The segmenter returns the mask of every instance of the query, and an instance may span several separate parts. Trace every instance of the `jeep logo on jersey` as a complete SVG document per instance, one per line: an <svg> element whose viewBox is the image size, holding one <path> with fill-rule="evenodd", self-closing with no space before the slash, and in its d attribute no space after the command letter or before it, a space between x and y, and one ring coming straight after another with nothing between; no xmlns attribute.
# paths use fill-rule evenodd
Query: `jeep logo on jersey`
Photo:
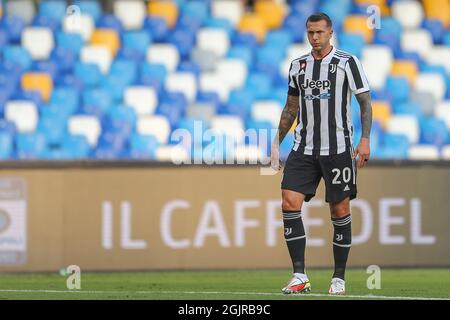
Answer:
<svg viewBox="0 0 450 320"><path fill-rule="evenodd" d="M305 83L301 85L302 89L325 89L325 90L331 87L331 82L328 80L312 80L306 79L306 81Z"/></svg>

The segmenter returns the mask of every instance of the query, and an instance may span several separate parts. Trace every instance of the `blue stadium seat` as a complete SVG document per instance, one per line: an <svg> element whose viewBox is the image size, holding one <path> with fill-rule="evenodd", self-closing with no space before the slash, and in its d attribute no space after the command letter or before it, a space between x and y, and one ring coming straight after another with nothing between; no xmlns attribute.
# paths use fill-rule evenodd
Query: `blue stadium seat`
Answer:
<svg viewBox="0 0 450 320"><path fill-rule="evenodd" d="M69 50L76 54L78 56L81 50L84 45L84 41L81 35L77 33L72 33L58 32L56 38L56 42L58 46Z"/></svg>
<svg viewBox="0 0 450 320"><path fill-rule="evenodd" d="M142 65L141 70L141 76L140 81L144 83L155 84L159 87L161 87L164 85L166 77L167 77L167 70L165 66L161 64L155 64L146 62Z"/></svg>
<svg viewBox="0 0 450 320"><path fill-rule="evenodd" d="M403 103L397 103L393 105L393 110L395 114L400 114L413 115L419 118L423 115L422 111L419 105L418 105L414 103L405 102Z"/></svg>
<svg viewBox="0 0 450 320"><path fill-rule="evenodd" d="M99 2L95 0L75 0L74 4L80 7L82 13L89 15L93 18L94 22L97 22L101 16L102 15L102 11L101 6Z"/></svg>
<svg viewBox="0 0 450 320"><path fill-rule="evenodd" d="M197 93L196 101L200 103L205 103L213 105L215 110L219 110L218 109L221 103L220 98L217 92L201 91L200 89Z"/></svg>
<svg viewBox="0 0 450 320"><path fill-rule="evenodd" d="M243 108L247 110L250 110L251 106L256 99L256 96L254 92L250 90L244 89L239 89L237 90L232 90L230 94L228 103L234 105L239 105Z"/></svg>
<svg viewBox="0 0 450 320"><path fill-rule="evenodd" d="M434 45L435 44L442 44L446 29L445 28L440 20L426 19L425 18L422 22L422 28L429 31L432 37Z"/></svg>
<svg viewBox="0 0 450 320"><path fill-rule="evenodd" d="M11 159L14 149L14 140L11 134L2 130L0 130L0 159L3 160Z"/></svg>
<svg viewBox="0 0 450 320"><path fill-rule="evenodd" d="M233 47L234 46L239 46L247 47L253 50L257 49L258 47L258 41L256 37L253 33L241 32L236 32L231 40L232 40Z"/></svg>
<svg viewBox="0 0 450 320"><path fill-rule="evenodd" d="M146 54L147 50L150 45L152 41L151 35L148 32L140 30L138 31L130 31L123 33L122 38L122 43L124 48L129 48L138 50L142 55Z"/></svg>
<svg viewBox="0 0 450 320"><path fill-rule="evenodd" d="M75 91L79 93L83 91L85 87L83 80L81 79L77 76L73 74L62 74L64 75L59 75L56 80L56 84L57 86L66 87L70 87L74 89Z"/></svg>
<svg viewBox="0 0 450 320"><path fill-rule="evenodd" d="M120 35L123 31L123 27L120 21L117 17L112 14L105 14L107 15L102 15L96 23L96 27L99 28L113 29L114 30Z"/></svg>
<svg viewBox="0 0 450 320"><path fill-rule="evenodd" d="M59 30L60 26L60 21L53 18L47 16L37 15L36 15L33 20L32 22L32 26L39 27L45 27L51 29L53 33L55 33Z"/></svg>
<svg viewBox="0 0 450 320"><path fill-rule="evenodd" d="M49 115L51 116L46 116L39 119L37 131L45 136L45 138L48 144L58 145L61 143L62 139L66 133L66 119L58 115Z"/></svg>
<svg viewBox="0 0 450 320"><path fill-rule="evenodd" d="M152 135L141 135L135 134L130 137L130 157L133 159L139 159L154 160L156 155L156 151L158 147L158 143L157 138Z"/></svg>
<svg viewBox="0 0 450 320"><path fill-rule="evenodd" d="M306 27L305 22L306 20L304 16L300 14L294 12L287 16L283 23L283 29L290 33L294 42L303 42L305 39L305 35Z"/></svg>
<svg viewBox="0 0 450 320"><path fill-rule="evenodd" d="M206 2L202 1L195 0L191 0L191 1L185 3L181 8L181 12L182 16L188 17L193 20L197 21L201 24L205 23L209 15L208 9L208 5Z"/></svg>
<svg viewBox="0 0 450 320"><path fill-rule="evenodd" d="M205 27L212 28L217 28L222 29L226 31L231 38L234 32L233 26L229 20L228 19L220 18L209 17L205 23Z"/></svg>
<svg viewBox="0 0 450 320"><path fill-rule="evenodd" d="M78 62L75 66L75 75L81 79L86 86L93 87L99 84L102 78L102 74L98 65L93 63L86 63Z"/></svg>
<svg viewBox="0 0 450 320"><path fill-rule="evenodd" d="M165 116L168 120L171 127L175 127L180 120L185 114L184 110L178 107L179 106L174 103L169 101L162 101L158 106L156 110L156 114Z"/></svg>
<svg viewBox="0 0 450 320"><path fill-rule="evenodd" d="M110 121L109 123L112 129L119 129L127 125L134 129L137 118L136 112L133 108L122 105L118 105L113 107L108 110L108 117Z"/></svg>
<svg viewBox="0 0 450 320"><path fill-rule="evenodd" d="M265 74L261 73L251 73L248 77L246 82L245 89L248 90L253 93L256 99L265 99L267 95L271 88L272 82L269 76Z"/></svg>
<svg viewBox="0 0 450 320"><path fill-rule="evenodd" d="M195 33L188 30L178 28L170 33L168 37L168 42L174 45L178 50L181 59L185 60L189 58L191 52L195 45Z"/></svg>
<svg viewBox="0 0 450 320"><path fill-rule="evenodd" d="M118 158L118 153L112 148L107 146L103 146L91 151L90 156L91 159L98 160L108 161L109 160L114 160Z"/></svg>
<svg viewBox="0 0 450 320"><path fill-rule="evenodd" d="M120 47L118 51L116 57L118 59L123 59L132 61L138 64L139 64L143 63L144 59L145 59L146 55L137 49L132 48Z"/></svg>
<svg viewBox="0 0 450 320"><path fill-rule="evenodd" d="M447 31L446 31L443 37L443 44L447 46L450 46L450 30L449 30Z"/></svg>
<svg viewBox="0 0 450 320"><path fill-rule="evenodd" d="M355 33L346 33L344 32L339 35L339 49L346 51L358 57L361 57L361 53L364 46L365 46L365 42L364 38L361 34Z"/></svg>
<svg viewBox="0 0 450 320"><path fill-rule="evenodd" d="M119 154L122 149L124 148L127 141L127 137L126 136L114 131L104 131L101 135L98 142L97 147L97 149L107 149L112 150L115 154Z"/></svg>
<svg viewBox="0 0 450 320"><path fill-rule="evenodd" d="M51 55L50 60L54 61L59 67L61 71L68 73L72 73L73 72L73 68L77 60L75 53L74 53L68 49L60 47L56 47L52 52Z"/></svg>
<svg viewBox="0 0 450 320"><path fill-rule="evenodd" d="M102 112L102 114L106 113L112 104L112 100L111 93L108 91L104 89L90 89L92 90L85 91L83 94L83 105L86 106L91 106L98 107Z"/></svg>
<svg viewBox="0 0 450 320"><path fill-rule="evenodd" d="M19 46L15 46L7 45L3 50L3 58L6 63L12 63L16 64L21 67L22 70L27 70L31 67L32 63L32 59L30 55L27 50Z"/></svg>
<svg viewBox="0 0 450 320"><path fill-rule="evenodd" d="M35 159L37 160L43 158L47 149L47 142L44 135L41 133L29 133L27 134L20 134L16 135L17 157L22 160L30 160Z"/></svg>
<svg viewBox="0 0 450 320"><path fill-rule="evenodd" d="M251 68L254 61L254 55L253 51L250 47L242 45L235 45L230 48L227 54L227 57L230 58L239 59L244 61L248 68Z"/></svg>
<svg viewBox="0 0 450 320"><path fill-rule="evenodd" d="M293 41L293 37L291 33L284 29L279 29L281 30L272 30L267 33L266 40L265 39L266 46L272 47L276 48L277 47L284 52Z"/></svg>
<svg viewBox="0 0 450 320"><path fill-rule="evenodd" d="M0 29L2 29L6 31L8 35L8 37L10 44L20 44L22 32L26 25L24 21L19 17L10 15L6 15L0 19Z"/></svg>
<svg viewBox="0 0 450 320"><path fill-rule="evenodd" d="M169 28L167 24L165 19L161 17L155 17L147 16L144 21L144 28L151 36L154 42L161 42L165 40L169 34Z"/></svg>
<svg viewBox="0 0 450 320"><path fill-rule="evenodd" d="M420 128L420 143L431 144L441 147L449 142L450 135L447 127L444 121L442 120L429 117L426 117L419 120Z"/></svg>
<svg viewBox="0 0 450 320"><path fill-rule="evenodd" d="M66 150L72 159L84 159L88 158L90 150L90 147L88 142L85 136L79 135L67 135L63 138L62 147L65 151Z"/></svg>
<svg viewBox="0 0 450 320"><path fill-rule="evenodd" d="M410 86L407 78L403 77L392 76L388 76L386 80L385 88L392 98L394 103L401 103L406 101L410 93Z"/></svg>
<svg viewBox="0 0 450 320"><path fill-rule="evenodd" d="M138 68L138 66L133 61L122 59L116 59L112 64L110 68L109 74L121 78L124 84L129 85L134 84L137 78Z"/></svg>
<svg viewBox="0 0 450 320"><path fill-rule="evenodd" d="M182 62L178 64L177 71L184 72L188 72L194 74L197 79L199 77L201 72L201 68L197 63L190 61L182 61Z"/></svg>
<svg viewBox="0 0 450 320"><path fill-rule="evenodd" d="M39 15L43 16L48 17L57 21L61 21L66 14L67 5L65 1L53 0L45 0L39 2Z"/></svg>
<svg viewBox="0 0 450 320"><path fill-rule="evenodd" d="M407 158L409 146L409 141L407 136L399 134L389 134L387 133L383 135L381 144L378 153L379 157L383 159L403 159Z"/></svg>
<svg viewBox="0 0 450 320"><path fill-rule="evenodd" d="M261 47L256 51L256 59L257 63L263 63L272 65L276 66L277 71L279 68L280 63L284 60L285 55L281 48L276 46L270 45L266 45Z"/></svg>
<svg viewBox="0 0 450 320"><path fill-rule="evenodd" d="M7 31L3 29L0 29L0 50L4 48L3 47L7 45L9 41L9 37Z"/></svg>
<svg viewBox="0 0 450 320"><path fill-rule="evenodd" d="M61 113L67 116L71 114L77 110L80 103L80 98L77 91L73 88L69 86L64 87L55 87L53 91L50 99L50 103L58 107L64 111Z"/></svg>
<svg viewBox="0 0 450 320"><path fill-rule="evenodd" d="M46 61L34 61L32 68L31 66L32 71L44 72L48 74L49 74L52 79L56 79L59 75L59 67L54 61L48 60Z"/></svg>

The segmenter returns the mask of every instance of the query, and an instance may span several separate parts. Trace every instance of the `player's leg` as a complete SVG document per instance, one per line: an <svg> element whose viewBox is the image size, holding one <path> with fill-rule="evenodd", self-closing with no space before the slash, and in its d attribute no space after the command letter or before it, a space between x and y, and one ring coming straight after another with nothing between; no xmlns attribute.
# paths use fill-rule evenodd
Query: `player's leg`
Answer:
<svg viewBox="0 0 450 320"><path fill-rule="evenodd" d="M305 272L305 255L306 237L303 223L301 215L301 209L304 201L308 201L314 196L320 177L314 165L312 157L305 156L292 151L288 158L284 171L282 186L282 205L284 229L284 235L291 259L293 268L293 277L286 287L282 288L282 292L288 294L309 292L310 288L309 280Z"/></svg>
<svg viewBox="0 0 450 320"><path fill-rule="evenodd" d="M284 235L293 266L293 276L287 285L281 291L286 294L297 293L305 293L310 291L310 285L309 280L305 272L305 255L306 237L303 222L301 216L301 208L306 195L302 193L286 189L282 189L282 206L284 230Z"/></svg>
<svg viewBox="0 0 450 320"><path fill-rule="evenodd" d="M352 234L351 227L350 198L348 197L339 202L330 204L330 212L334 230L333 239L334 272L332 278L332 282L330 288L329 293L334 294L345 294L345 274L346 266L351 246Z"/></svg>
<svg viewBox="0 0 450 320"><path fill-rule="evenodd" d="M333 251L335 266L331 287L329 292L333 294L345 294L345 271L351 245L351 225L350 200L356 197L357 190L356 185L356 169L350 152L345 152L340 154L321 158L321 167L325 182L326 188L326 200L330 205L331 220L334 228L333 239Z"/></svg>

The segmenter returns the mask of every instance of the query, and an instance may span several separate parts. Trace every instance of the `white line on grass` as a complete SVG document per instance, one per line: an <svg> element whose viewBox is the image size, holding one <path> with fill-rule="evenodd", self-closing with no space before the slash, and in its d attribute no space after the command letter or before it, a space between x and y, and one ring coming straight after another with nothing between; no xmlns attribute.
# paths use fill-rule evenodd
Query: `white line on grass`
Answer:
<svg viewBox="0 0 450 320"><path fill-rule="evenodd" d="M293 297L317 297L340 298L378 299L410 300L450 300L450 299L446 298L417 297L395 296L365 295L344 295L336 296L325 294L315 294L311 293L303 295L283 295L282 293L260 292L230 292L208 291L103 291L81 290L26 290L4 289L0 289L0 293L68 293L91 294L194 294L192 295L199 294L203 295L207 294L220 295L245 295L278 296L285 296L286 298Z"/></svg>

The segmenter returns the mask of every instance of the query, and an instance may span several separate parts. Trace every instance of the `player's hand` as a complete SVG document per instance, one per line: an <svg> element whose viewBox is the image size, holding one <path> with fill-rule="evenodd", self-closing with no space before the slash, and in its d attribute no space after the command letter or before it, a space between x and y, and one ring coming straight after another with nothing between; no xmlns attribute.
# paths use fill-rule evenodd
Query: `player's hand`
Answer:
<svg viewBox="0 0 450 320"><path fill-rule="evenodd" d="M271 168L276 171L278 171L281 169L282 165L279 155L279 149L278 145L272 145L271 152L271 158L270 156L271 164Z"/></svg>
<svg viewBox="0 0 450 320"><path fill-rule="evenodd" d="M359 158L357 160L357 167L359 168L363 168L368 160L370 159L370 142L368 138L361 138L361 139L355 150L353 154L352 159L356 159L356 158L359 154Z"/></svg>

